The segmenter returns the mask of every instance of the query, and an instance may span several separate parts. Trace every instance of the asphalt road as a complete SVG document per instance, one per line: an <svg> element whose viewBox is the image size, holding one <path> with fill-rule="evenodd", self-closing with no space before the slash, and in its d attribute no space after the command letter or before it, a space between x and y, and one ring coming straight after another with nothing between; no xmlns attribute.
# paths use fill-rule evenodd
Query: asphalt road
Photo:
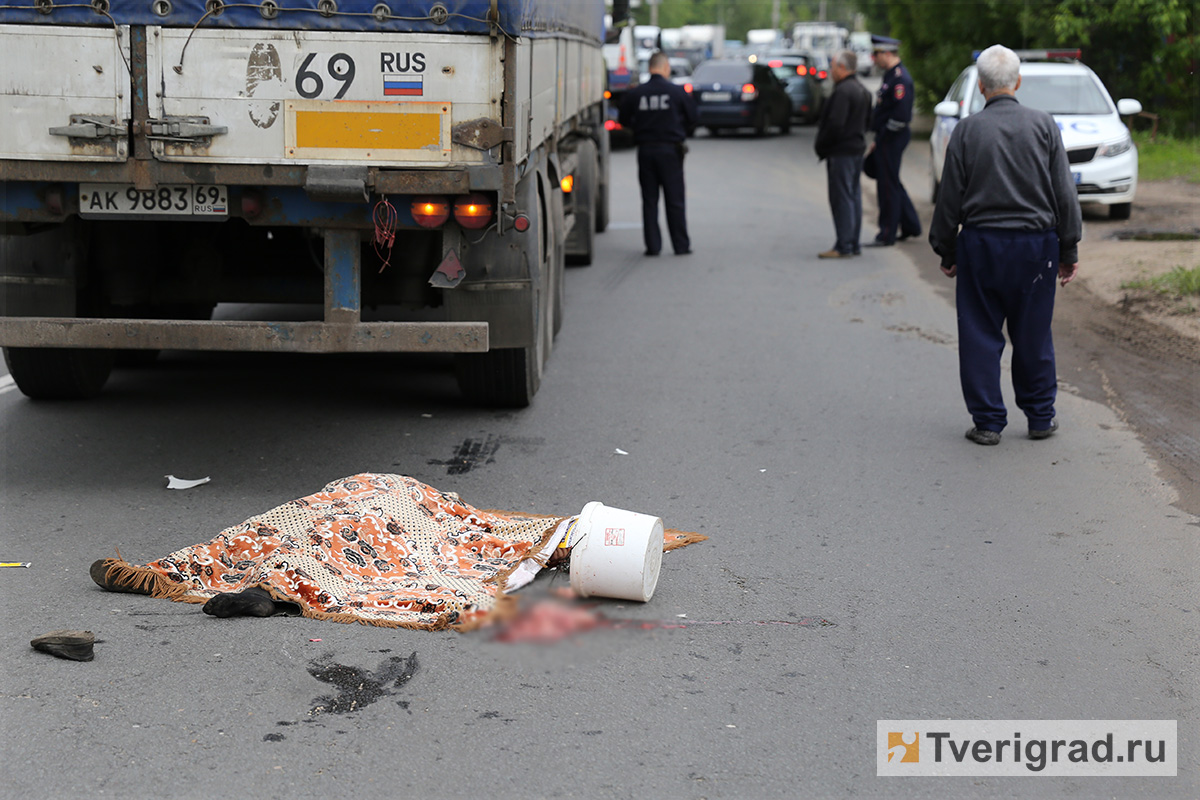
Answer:
<svg viewBox="0 0 1200 800"><path fill-rule="evenodd" d="M32 569L0 569L0 797L528 797L665 798L1197 796L1197 520L1177 510L1137 437L1104 405L1060 394L1061 435L1033 443L1017 419L997 448L972 445L958 386L953 305L908 259L928 246L917 242L835 263L815 259L834 239L808 128L785 137L694 139L687 165L693 256L643 258L632 152L615 154L612 223L593 266L567 272L568 314L535 405L521 412L474 411L459 400L447 359L167 354L151 369L119 371L99 400L78 404L31 403L14 390L0 394L2 560L32 561ZM709 540L666 555L657 593L649 604L602 602L606 616L674 625L594 631L550 646L500 644L487 633L411 632L292 618L213 620L191 605L101 592L87 577L88 564L119 549L131 561L151 560L342 476L366 470L408 473L479 506L570 515L592 500L662 516L669 526L706 533ZM877 778L875 721L883 719L1178 719L1180 773L1174 778ZM33 635L59 628L91 628L100 640L92 663L56 660L27 646ZM353 712L312 712L334 689L311 674L334 664L362 670ZM397 657L413 668L411 680L370 692ZM166 491L166 474L213 480L190 491Z"/></svg>

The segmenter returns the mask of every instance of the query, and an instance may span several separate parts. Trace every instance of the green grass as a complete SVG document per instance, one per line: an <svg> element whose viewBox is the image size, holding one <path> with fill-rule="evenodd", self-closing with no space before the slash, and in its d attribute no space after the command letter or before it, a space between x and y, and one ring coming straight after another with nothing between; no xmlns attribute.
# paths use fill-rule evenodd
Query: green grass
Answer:
<svg viewBox="0 0 1200 800"><path fill-rule="evenodd" d="M1193 183L1200 183L1200 138L1190 139L1177 139L1160 135L1152 142L1147 131L1137 131L1132 134L1138 148L1139 166L1139 180L1146 181L1180 179Z"/></svg>
<svg viewBox="0 0 1200 800"><path fill-rule="evenodd" d="M1122 288L1129 289L1149 290L1162 294L1182 297L1190 295L1200 296L1200 266L1189 269L1179 266L1170 272L1156 277L1134 280L1122 284Z"/></svg>

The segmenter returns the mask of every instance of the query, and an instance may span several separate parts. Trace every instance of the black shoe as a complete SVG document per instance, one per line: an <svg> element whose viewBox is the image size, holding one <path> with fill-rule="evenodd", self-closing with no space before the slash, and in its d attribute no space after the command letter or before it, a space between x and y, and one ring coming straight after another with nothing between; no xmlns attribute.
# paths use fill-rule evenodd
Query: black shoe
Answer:
<svg viewBox="0 0 1200 800"><path fill-rule="evenodd" d="M998 431L983 430L976 427L973 427L965 433L966 438L977 444L988 446L998 445L1001 439L1001 435Z"/></svg>
<svg viewBox="0 0 1200 800"><path fill-rule="evenodd" d="M897 237L897 241L902 242L907 240L911 238L916 238L921 236L921 232L919 231L915 233L902 233Z"/></svg>
<svg viewBox="0 0 1200 800"><path fill-rule="evenodd" d="M646 250L643 255L649 257L654 257L659 256L660 252L659 251L655 251Z"/></svg>
<svg viewBox="0 0 1200 800"><path fill-rule="evenodd" d="M692 250L688 249L687 250L675 251L675 256L681 256L688 255L692 254Z"/></svg>
<svg viewBox="0 0 1200 800"><path fill-rule="evenodd" d="M133 572L126 563L112 558L96 560L91 566L89 572L90 576L95 583L107 591L142 594L150 594L151 582L143 576Z"/></svg>
<svg viewBox="0 0 1200 800"><path fill-rule="evenodd" d="M876 239L876 240L870 242L865 245L867 247L887 247L894 246L895 242L889 242Z"/></svg>
<svg viewBox="0 0 1200 800"><path fill-rule="evenodd" d="M1059 428L1059 424L1056 419L1051 419L1049 428L1037 430L1029 429L1028 438L1034 440L1043 440L1049 438L1055 434Z"/></svg>
<svg viewBox="0 0 1200 800"><path fill-rule="evenodd" d="M94 634L90 631L68 630L61 630L44 634L33 639L30 644L35 649L65 659L80 661L92 661L94 657L93 647L95 640Z"/></svg>
<svg viewBox="0 0 1200 800"><path fill-rule="evenodd" d="M244 616L269 617L277 614L300 615L300 608L298 604L285 601L277 601L265 590L259 587L253 587L240 592L219 593L208 600L202 608L203 613L221 618Z"/></svg>

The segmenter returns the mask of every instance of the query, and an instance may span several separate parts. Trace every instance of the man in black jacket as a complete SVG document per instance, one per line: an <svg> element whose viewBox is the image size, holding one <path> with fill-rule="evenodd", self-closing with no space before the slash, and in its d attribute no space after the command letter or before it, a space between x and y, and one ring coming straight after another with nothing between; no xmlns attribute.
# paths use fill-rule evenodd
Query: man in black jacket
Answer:
<svg viewBox="0 0 1200 800"><path fill-rule="evenodd" d="M841 258L861 254L859 241L862 219L862 202L860 180L865 149L865 134L869 123L872 103L870 94L857 78L857 57L852 51L844 50L835 55L831 65L835 88L821 111L815 143L816 155L827 162L828 195L836 233L836 242L832 249L818 254L820 258Z"/></svg>
<svg viewBox="0 0 1200 800"><path fill-rule="evenodd" d="M668 230L675 255L684 255L692 252L686 224L683 161L686 150L684 140L696 123L697 113L691 97L682 87L670 82L670 64L665 53L655 52L649 61L650 80L624 95L619 112L619 122L624 127L632 129L638 149L638 167L643 206L643 230L646 256L657 256L662 248L662 237L658 222L658 201L660 186L664 197Z"/></svg>
<svg viewBox="0 0 1200 800"><path fill-rule="evenodd" d="M1029 439L1042 440L1058 431L1055 409L1057 378L1051 329L1056 277L1064 287L1077 274L1082 223L1078 198L1058 124L1049 114L1020 105L1016 97L1020 84L1020 59L1014 51L997 44L983 51L977 60L979 87L987 102L983 109L955 125L948 144L939 195L928 239L941 258L942 272L957 280L956 293L961 388L974 425L965 436L979 445L997 445L1008 420L1000 382L1005 322L1012 345L1011 375L1017 406L1027 415Z"/></svg>

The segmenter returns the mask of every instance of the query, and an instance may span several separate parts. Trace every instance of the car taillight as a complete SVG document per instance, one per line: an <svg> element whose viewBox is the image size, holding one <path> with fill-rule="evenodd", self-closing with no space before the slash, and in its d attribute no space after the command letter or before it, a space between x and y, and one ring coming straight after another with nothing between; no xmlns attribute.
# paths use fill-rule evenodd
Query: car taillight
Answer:
<svg viewBox="0 0 1200 800"><path fill-rule="evenodd" d="M808 72L808 69L806 65L798 65L796 69L796 74L802 77L807 76Z"/></svg>
<svg viewBox="0 0 1200 800"><path fill-rule="evenodd" d="M819 80L824 80L827 78L828 74L826 70L818 70L817 76Z"/></svg>
<svg viewBox="0 0 1200 800"><path fill-rule="evenodd" d="M690 93L694 92L694 86L690 83L685 83L684 88L685 92Z"/></svg>
<svg viewBox="0 0 1200 800"><path fill-rule="evenodd" d="M486 227L492 220L494 208L490 199L484 195L478 193L460 196L454 201L454 217L461 227L468 229L480 229Z"/></svg>
<svg viewBox="0 0 1200 800"><path fill-rule="evenodd" d="M767 65L771 68L778 68L782 66L782 60L770 60Z"/></svg>
<svg viewBox="0 0 1200 800"><path fill-rule="evenodd" d="M743 85L741 92L741 101L751 101L755 99L757 95L757 90L753 83L748 83Z"/></svg>
<svg viewBox="0 0 1200 800"><path fill-rule="evenodd" d="M450 205L447 198L439 196L424 196L414 198L410 205L411 214L417 225L426 228L435 228L444 224L450 216Z"/></svg>
<svg viewBox="0 0 1200 800"><path fill-rule="evenodd" d="M604 126L607 131L612 131L621 129L622 126L615 120L610 119L606 120Z"/></svg>

